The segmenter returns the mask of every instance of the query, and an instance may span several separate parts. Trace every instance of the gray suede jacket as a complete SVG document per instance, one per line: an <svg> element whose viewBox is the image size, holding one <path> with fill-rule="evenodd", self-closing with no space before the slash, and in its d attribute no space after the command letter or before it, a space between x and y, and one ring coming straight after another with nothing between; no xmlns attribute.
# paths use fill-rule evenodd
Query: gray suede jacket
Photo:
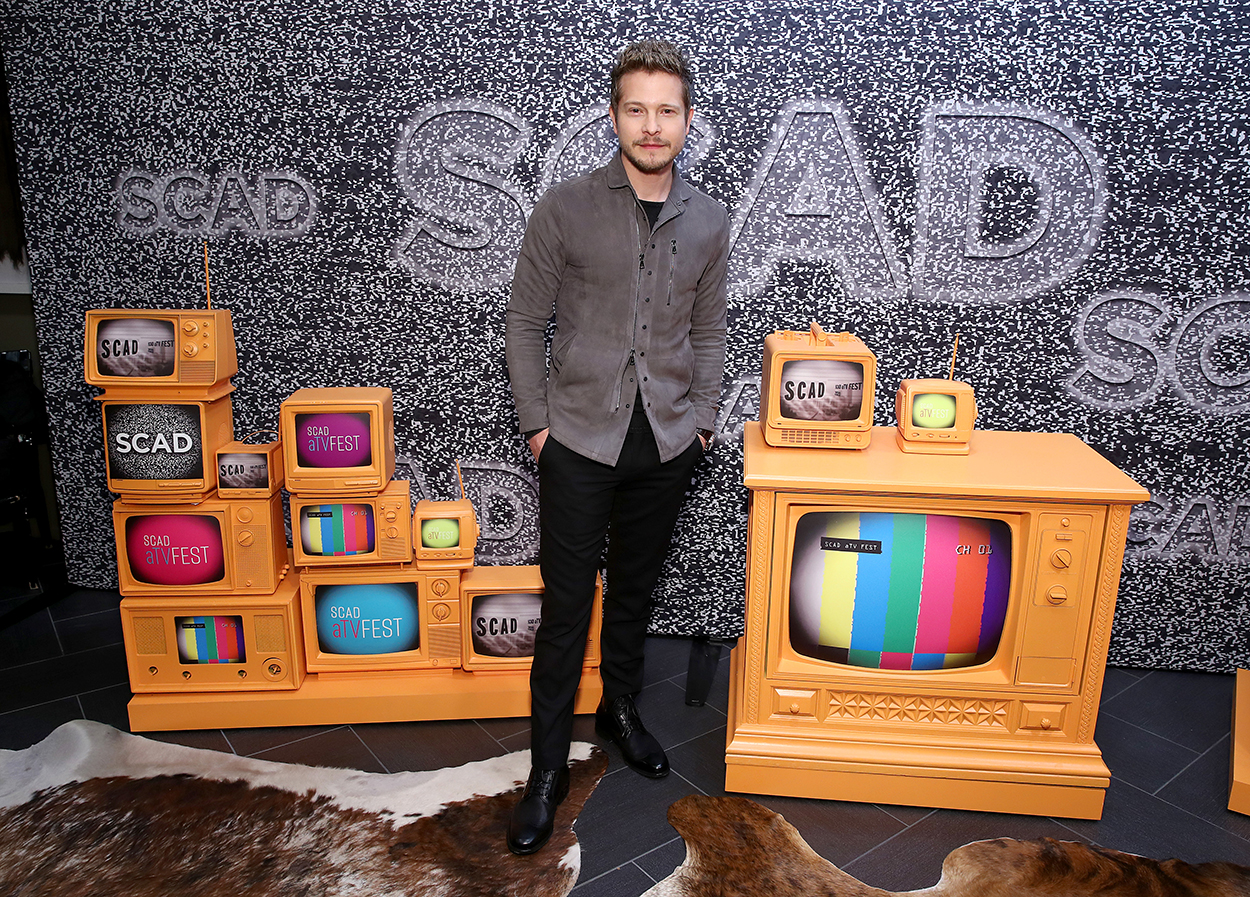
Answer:
<svg viewBox="0 0 1250 897"><path fill-rule="evenodd" d="M730 224L723 206L685 183L677 173L653 231L630 185L619 152L605 167L554 186L543 196L530 217L513 279L506 324L506 354L511 386L522 433L549 427L552 438L584 456L613 466L618 459L639 389L663 460L672 460L692 443L697 429L713 429L721 390L726 339L726 270ZM554 308L555 326L549 365L544 333Z"/></svg>

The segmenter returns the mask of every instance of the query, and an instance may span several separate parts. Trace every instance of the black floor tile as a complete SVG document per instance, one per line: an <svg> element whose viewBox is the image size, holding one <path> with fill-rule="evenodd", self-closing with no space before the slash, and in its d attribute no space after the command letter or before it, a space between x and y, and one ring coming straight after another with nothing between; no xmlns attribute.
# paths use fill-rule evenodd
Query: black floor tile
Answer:
<svg viewBox="0 0 1250 897"><path fill-rule="evenodd" d="M592 878L671 841L674 833L667 820L667 808L681 797L696 790L680 776L671 774L663 779L645 779L627 768L605 775L587 802L579 819L576 830L581 846L583 877Z"/></svg>
<svg viewBox="0 0 1250 897"><path fill-rule="evenodd" d="M118 612L121 598L117 591L86 589L74 589L66 597L50 606L50 610L54 619L59 620L85 615L109 611Z"/></svg>
<svg viewBox="0 0 1250 897"><path fill-rule="evenodd" d="M224 733L234 752L244 756L252 756L310 739L333 729L343 727L324 725L326 726L308 726L226 729Z"/></svg>
<svg viewBox="0 0 1250 897"><path fill-rule="evenodd" d="M227 753L234 753L233 748L222 731L217 729L203 730L160 732L144 733L144 737L159 741L200 749L217 751Z"/></svg>
<svg viewBox="0 0 1250 897"><path fill-rule="evenodd" d="M672 874L684 861L686 857L686 850L684 841L677 835L676 831L669 829L673 839L667 842L635 859L634 863L653 880L660 881Z"/></svg>
<svg viewBox="0 0 1250 897"><path fill-rule="evenodd" d="M1113 776L1152 794L1165 785L1199 757L1199 753L1121 719L1105 714L1098 721L1095 734L1095 740Z"/></svg>
<svg viewBox="0 0 1250 897"><path fill-rule="evenodd" d="M1101 713L1123 720L1199 753L1206 751L1229 733L1235 680L1232 675L1178 671L1151 671L1137 682L1102 703Z"/></svg>
<svg viewBox="0 0 1250 897"><path fill-rule="evenodd" d="M257 759L311 766L359 770L364 772L385 773L386 769L350 727L344 726L324 731L310 737L291 742L251 755Z"/></svg>
<svg viewBox="0 0 1250 897"><path fill-rule="evenodd" d="M652 887L655 883L639 866L631 862L606 872L589 881L585 881L584 871L579 883L571 892L570 897L636 897Z"/></svg>
<svg viewBox="0 0 1250 897"><path fill-rule="evenodd" d="M132 696L128 683L109 686L91 691L81 693L78 697L84 718L107 724L122 731L130 731L129 719L127 706Z"/></svg>
<svg viewBox="0 0 1250 897"><path fill-rule="evenodd" d="M388 772L434 770L486 759L508 753L473 720L375 724L356 724L351 727Z"/></svg>
<svg viewBox="0 0 1250 897"><path fill-rule="evenodd" d="M17 620L0 630L0 655L5 670L58 657L64 653L56 631L55 622L46 607Z"/></svg>
<svg viewBox="0 0 1250 897"><path fill-rule="evenodd" d="M942 862L949 852L968 842L999 837L1026 839L1049 837L1065 840L1075 840L1073 833L1048 818L946 810L931 813L919 822L840 868L869 885L887 890L912 890L930 887L940 879Z"/></svg>
<svg viewBox="0 0 1250 897"><path fill-rule="evenodd" d="M1228 810L1231 735L1199 758L1154 795L1159 798L1181 807L1201 818L1250 841L1250 817Z"/></svg>
<svg viewBox="0 0 1250 897"><path fill-rule="evenodd" d="M100 647L68 655L57 656L10 668L4 671L5 687L0 693L0 713L40 704L78 693L86 688L96 688L128 682L123 645L118 644Z"/></svg>
<svg viewBox="0 0 1250 897"><path fill-rule="evenodd" d="M1121 782L1114 780L1107 794L1101 821L1063 820L1063 824L1085 839L1115 850L1161 859L1176 858L1192 863L1222 860L1250 866L1250 842L1228 830L1203 819L1186 809Z"/></svg>
<svg viewBox="0 0 1250 897"><path fill-rule="evenodd" d="M120 614L114 609L65 618L57 621L56 627L64 652L70 654L98 647L123 644L123 638Z"/></svg>
<svg viewBox="0 0 1250 897"><path fill-rule="evenodd" d="M82 709L76 695L0 714L0 749L11 750L23 750L41 741L63 724L82 717Z"/></svg>
<svg viewBox="0 0 1250 897"><path fill-rule="evenodd" d="M870 804L827 800L815 800L768 796L750 796L749 799L778 813L796 829L810 847L823 857L840 866L851 862L906 829L906 825L879 807Z"/></svg>
<svg viewBox="0 0 1250 897"><path fill-rule="evenodd" d="M683 637L652 636L648 638L645 645L644 664L644 687L685 673L688 668L692 639Z"/></svg>

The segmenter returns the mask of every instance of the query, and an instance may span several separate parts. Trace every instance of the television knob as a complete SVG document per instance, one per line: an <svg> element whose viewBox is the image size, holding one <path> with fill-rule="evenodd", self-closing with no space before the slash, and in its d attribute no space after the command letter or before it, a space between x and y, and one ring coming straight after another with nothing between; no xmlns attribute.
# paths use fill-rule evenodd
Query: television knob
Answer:
<svg viewBox="0 0 1250 897"><path fill-rule="evenodd" d="M449 607L445 604L439 603L432 608L432 614L437 620L442 621L446 620L450 615L451 612Z"/></svg>
<svg viewBox="0 0 1250 897"><path fill-rule="evenodd" d="M800 713L801 709L800 705L797 703L792 703L789 708L789 710L792 715L796 715Z"/></svg>
<svg viewBox="0 0 1250 897"><path fill-rule="evenodd" d="M1054 585L1047 592L1047 600L1052 604L1056 605L1063 604L1067 599L1066 589L1061 585Z"/></svg>
<svg viewBox="0 0 1250 897"><path fill-rule="evenodd" d="M199 348L197 344L192 341L187 341L183 346L183 354L189 357L193 357L198 354Z"/></svg>
<svg viewBox="0 0 1250 897"><path fill-rule="evenodd" d="M1040 726L1043 730L1047 730L1051 729L1053 724L1051 719L1048 717L1043 717L1039 722Z"/></svg>
<svg viewBox="0 0 1250 897"><path fill-rule="evenodd" d="M236 515L238 520L244 523L248 523L252 520L254 515L252 509L246 506L241 506L238 510Z"/></svg>
<svg viewBox="0 0 1250 897"><path fill-rule="evenodd" d="M399 534L398 528L391 526L386 531L387 537L393 539L398 538Z"/></svg>
<svg viewBox="0 0 1250 897"><path fill-rule="evenodd" d="M237 537L237 543L243 547L249 547L254 544L255 538L252 532L245 530L239 533Z"/></svg>
<svg viewBox="0 0 1250 897"><path fill-rule="evenodd" d="M286 670L284 662L277 658L271 658L266 660L262 668L265 677L271 681L279 681L286 678Z"/></svg>
<svg viewBox="0 0 1250 897"><path fill-rule="evenodd" d="M148 668L149 674L154 676L158 674L158 667L152 666Z"/></svg>
<svg viewBox="0 0 1250 897"><path fill-rule="evenodd" d="M431 590L440 597L448 593L449 589L448 583L442 579L437 579L431 585Z"/></svg>
<svg viewBox="0 0 1250 897"><path fill-rule="evenodd" d="M1066 549L1058 549L1053 552L1051 556L1051 563L1056 569L1065 570L1071 567L1072 561L1072 554L1070 550Z"/></svg>
<svg viewBox="0 0 1250 897"><path fill-rule="evenodd" d="M182 671L182 677L186 680L190 680L192 674L188 671Z"/></svg>
<svg viewBox="0 0 1250 897"><path fill-rule="evenodd" d="M241 680L246 679L247 675L246 669L239 669L237 672L238 677Z"/></svg>
<svg viewBox="0 0 1250 897"><path fill-rule="evenodd" d="M199 326L194 320L187 320L183 322L182 329L189 336L195 336L199 331Z"/></svg>
<svg viewBox="0 0 1250 897"><path fill-rule="evenodd" d="M389 509L384 513L385 519L389 522L394 522L397 518L397 512L393 509Z"/></svg>

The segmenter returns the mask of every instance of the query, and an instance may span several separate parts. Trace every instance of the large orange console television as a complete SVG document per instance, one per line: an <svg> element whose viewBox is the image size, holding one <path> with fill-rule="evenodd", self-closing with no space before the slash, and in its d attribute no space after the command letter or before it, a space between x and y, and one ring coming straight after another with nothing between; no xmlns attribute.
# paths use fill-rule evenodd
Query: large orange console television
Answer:
<svg viewBox="0 0 1250 897"><path fill-rule="evenodd" d="M732 654L725 787L730 791L1085 818L1100 818L1109 773L1093 738L1130 508L1149 494L1074 435L981 431L966 434L964 454L901 451L894 428L877 428L863 450L832 452L769 444L759 423L745 427L745 483L750 491L745 635Z"/></svg>

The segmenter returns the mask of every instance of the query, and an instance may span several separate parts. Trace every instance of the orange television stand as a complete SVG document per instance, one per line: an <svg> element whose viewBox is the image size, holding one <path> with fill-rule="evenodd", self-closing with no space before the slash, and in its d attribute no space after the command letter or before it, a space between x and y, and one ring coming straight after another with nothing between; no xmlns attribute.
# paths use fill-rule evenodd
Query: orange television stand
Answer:
<svg viewBox="0 0 1250 897"><path fill-rule="evenodd" d="M968 455L912 454L898 450L892 428L877 428L866 450L837 452L768 446L755 422L746 425L744 479L750 491L745 635L732 653L726 760L726 791L1099 819L1110 774L1093 739L1130 508L1150 495L1074 435L974 431ZM998 647L989 661L929 670L868 668L807 655L791 644L791 578L798 520L807 514L839 512L950 516L998 521L1010 530L1010 589ZM920 567L924 557L903 556L903 566ZM832 550L832 540L821 539L814 551Z"/></svg>
<svg viewBox="0 0 1250 897"><path fill-rule="evenodd" d="M515 717L528 717L530 709L529 673L484 671L474 672L453 669L444 671L428 671L307 674L296 691L135 694L127 707L132 732L204 729L346 724ZM597 669L584 670L575 702L575 713L593 713L600 700L602 687Z"/></svg>

